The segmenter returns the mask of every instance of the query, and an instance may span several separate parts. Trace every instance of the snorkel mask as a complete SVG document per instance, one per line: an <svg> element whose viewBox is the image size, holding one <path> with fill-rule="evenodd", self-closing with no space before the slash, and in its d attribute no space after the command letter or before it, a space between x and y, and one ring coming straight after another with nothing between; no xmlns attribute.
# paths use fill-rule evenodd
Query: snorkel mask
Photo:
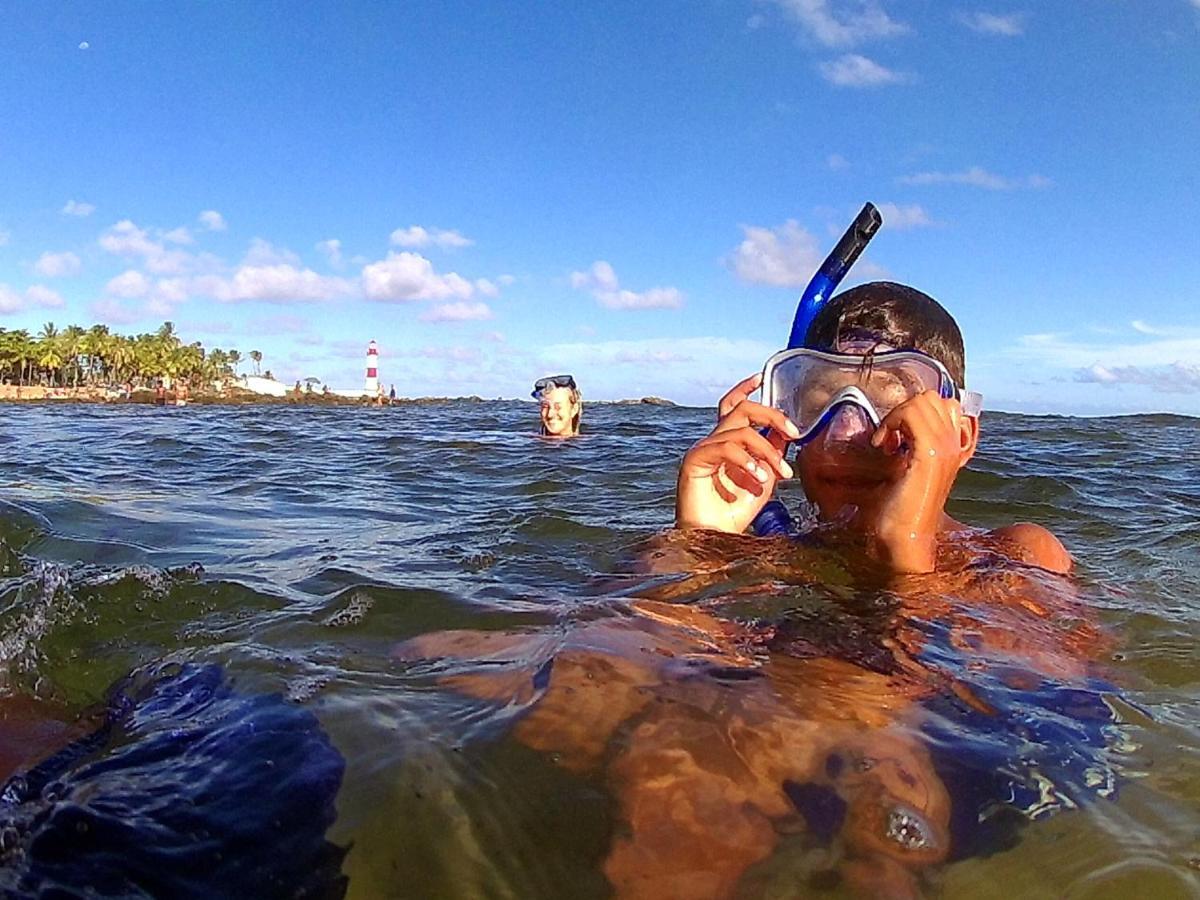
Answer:
<svg viewBox="0 0 1200 900"><path fill-rule="evenodd" d="M882 216L874 205L867 202L810 281L798 303L786 349L775 354L765 364L762 383L762 403L783 410L801 431L794 443L804 445L824 431L826 440L846 441L870 437L891 410L922 391L933 390L944 398L959 397L965 415L978 416L982 406L982 395L960 389L941 362L916 350L895 349L866 338L839 345L839 353L805 348L806 335L817 314L882 225Z"/></svg>
<svg viewBox="0 0 1200 900"><path fill-rule="evenodd" d="M864 352L829 352L800 348L783 350L773 355L765 365L762 384L764 404L781 410L796 424L801 434L792 442L802 446L824 432L826 441L848 441L869 439L885 417L900 404L925 391L936 391L942 398L959 397L964 415L977 416L980 412L983 398L976 392L960 391L944 366L934 358L914 350L880 350L873 344L866 346L848 344L845 350Z"/></svg>
<svg viewBox="0 0 1200 900"><path fill-rule="evenodd" d="M568 388L572 390L577 390L577 386L573 376L569 375L562 375L550 376L538 379L534 384L534 388L530 395L536 399L540 399L543 393L545 393L556 388Z"/></svg>

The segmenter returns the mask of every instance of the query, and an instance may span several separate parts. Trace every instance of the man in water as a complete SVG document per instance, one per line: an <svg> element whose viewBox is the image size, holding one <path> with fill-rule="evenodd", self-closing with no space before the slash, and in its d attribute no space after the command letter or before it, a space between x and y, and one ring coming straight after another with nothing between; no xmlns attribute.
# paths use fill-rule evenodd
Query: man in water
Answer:
<svg viewBox="0 0 1200 900"><path fill-rule="evenodd" d="M746 399L762 380L757 374L738 384L721 400L717 428L685 454L677 482L676 525L682 528L703 528L740 533L751 527L770 499L777 480L795 474L783 455L790 441L801 443L797 458L801 483L823 522L840 521L865 538L867 552L886 570L895 573L933 572L937 567L939 548L968 529L945 513L944 507L958 473L974 454L979 436L978 410L964 411L962 401L965 368L963 340L955 320L932 297L905 285L877 281L843 292L820 309L808 331L805 348L776 355L771 373L780 383L770 385L776 409ZM1018 559L1061 574L1071 570L1071 558L1056 537L1040 525L1021 523L994 530L990 536Z"/></svg>
<svg viewBox="0 0 1200 900"><path fill-rule="evenodd" d="M582 408L581 394L571 375L558 375L538 379L531 394L539 403L541 426L541 434L548 437L561 438L573 437L579 434Z"/></svg>
<svg viewBox="0 0 1200 900"><path fill-rule="evenodd" d="M932 298L902 285L870 284L838 295L821 310L808 333L810 349L779 354L767 365L774 408L747 400L758 378L745 379L721 401L717 428L685 454L678 477L677 530L658 542L646 559L652 571L684 577L647 586L632 600L564 612L562 627L535 632L442 632L417 638L396 649L401 660L460 658L472 661L442 678L444 684L507 711L524 708L513 737L573 772L602 777L615 802L618 824L602 869L619 897L728 898L790 846L829 887L841 881L863 897L915 897L929 866L997 846L996 827L1062 791L1066 806L1079 779L1057 759L1093 761L1091 736L1030 735L1044 695L1087 696L1088 657L1103 643L1063 577L1072 560L1053 534L1033 524L982 532L957 523L943 511L952 484L978 444L978 411L965 391L962 339L954 320ZM783 450L800 442L799 475L820 521L796 542L742 537L766 506L777 480L793 476ZM962 738L963 727L997 736L992 744Z"/></svg>

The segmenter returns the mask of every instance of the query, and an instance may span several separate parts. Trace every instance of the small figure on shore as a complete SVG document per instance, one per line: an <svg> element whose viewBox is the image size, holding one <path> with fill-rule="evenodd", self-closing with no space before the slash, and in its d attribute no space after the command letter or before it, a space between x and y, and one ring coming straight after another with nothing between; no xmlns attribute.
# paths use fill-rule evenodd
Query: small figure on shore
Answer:
<svg viewBox="0 0 1200 900"><path fill-rule="evenodd" d="M156 383L154 398L155 405L160 406L165 406L166 402L166 391L162 379L159 379Z"/></svg>
<svg viewBox="0 0 1200 900"><path fill-rule="evenodd" d="M559 438L573 437L579 434L582 408L582 397L572 375L558 375L541 378L536 381L531 395L539 401L541 425L540 433L544 436Z"/></svg>
<svg viewBox="0 0 1200 900"><path fill-rule="evenodd" d="M389 395L389 405L394 405L396 400L396 393L395 388L393 383L390 388Z"/></svg>

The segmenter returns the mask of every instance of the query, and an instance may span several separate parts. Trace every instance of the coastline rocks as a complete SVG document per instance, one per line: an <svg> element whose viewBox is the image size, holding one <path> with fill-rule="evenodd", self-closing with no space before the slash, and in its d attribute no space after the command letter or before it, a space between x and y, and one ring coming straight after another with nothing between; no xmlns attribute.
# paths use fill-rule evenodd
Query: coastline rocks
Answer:
<svg viewBox="0 0 1200 900"><path fill-rule="evenodd" d="M667 399L655 396L650 396L639 399L627 399L614 401L613 405L646 405L666 407L677 407L676 403Z"/></svg>

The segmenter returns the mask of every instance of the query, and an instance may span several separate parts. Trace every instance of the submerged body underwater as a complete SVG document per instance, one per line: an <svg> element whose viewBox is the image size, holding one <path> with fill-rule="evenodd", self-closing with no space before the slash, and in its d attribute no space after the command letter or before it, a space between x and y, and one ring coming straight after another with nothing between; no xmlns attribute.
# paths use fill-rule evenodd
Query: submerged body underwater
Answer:
<svg viewBox="0 0 1200 900"><path fill-rule="evenodd" d="M1200 896L1200 605L1194 537L1200 522L1200 460L1177 453L1200 437L1200 420L1160 415L1089 420L985 414L979 453L959 480L948 512L977 527L1032 520L1058 533L1077 561L1070 579L1009 562L971 532L936 574L881 585L841 536L825 530L802 541L669 531L679 455L711 426L712 410L590 405L585 436L555 443L531 435L529 404L493 402L371 409L0 407L0 892L105 889L118 896L579 897ZM803 498L794 484L781 495L798 512Z"/></svg>

